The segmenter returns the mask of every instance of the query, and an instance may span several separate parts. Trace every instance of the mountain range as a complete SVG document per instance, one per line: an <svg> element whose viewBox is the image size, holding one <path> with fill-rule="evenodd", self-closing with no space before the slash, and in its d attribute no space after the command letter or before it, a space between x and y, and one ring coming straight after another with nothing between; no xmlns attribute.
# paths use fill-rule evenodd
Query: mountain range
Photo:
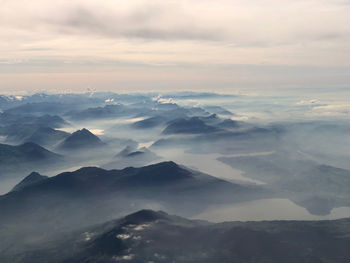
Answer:
<svg viewBox="0 0 350 263"><path fill-rule="evenodd" d="M0 171L1 169L0 177L13 175L18 176L23 176L23 174L28 173L36 169L44 170L49 169L62 164L64 160L63 156L50 151L44 148L37 144L30 142L29 142L16 146L5 144L0 144Z"/></svg>
<svg viewBox="0 0 350 263"><path fill-rule="evenodd" d="M31 174L15 187L16 191L12 191L0 197L0 233L2 237L2 244L0 244L0 251L9 246L15 250L21 246L25 246L33 238L38 240L55 235L61 231L68 231L102 222L145 207L156 207L189 216L194 215L211 205L238 202L262 197L265 192L257 187L235 184L195 171L182 167L173 162L163 162L157 164L136 168L129 167L122 170L106 170L95 167L87 167L71 172L65 172L53 177L45 178L36 174ZM8 233L6 229L12 229Z"/></svg>
<svg viewBox="0 0 350 263"><path fill-rule="evenodd" d="M228 262L249 263L262 262L271 263L278 262L293 263L306 262L310 263L327 262L347 263L350 259L350 253L348 249L350 245L350 219L330 221L287 221L241 222L228 222L215 224L203 221L190 220L176 216L170 215L162 211L142 210L118 219L62 235L25 252L14 255L6 255L2 256L2 262L34 263L39 262L61 263L66 262L94 262L98 263L113 262L178 262L182 263L213 262Z"/></svg>

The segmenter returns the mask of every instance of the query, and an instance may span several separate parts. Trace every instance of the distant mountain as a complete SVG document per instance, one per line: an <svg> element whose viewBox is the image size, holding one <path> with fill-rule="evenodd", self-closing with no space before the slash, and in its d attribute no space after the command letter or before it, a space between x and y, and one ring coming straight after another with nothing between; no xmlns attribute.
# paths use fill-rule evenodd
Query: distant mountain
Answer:
<svg viewBox="0 0 350 263"><path fill-rule="evenodd" d="M48 102L46 101L44 102L26 103L22 105L15 107L6 110L7 113L16 114L31 114L36 115L38 116L47 114L54 115L60 114L64 113L67 109L67 105L63 103L55 102Z"/></svg>
<svg viewBox="0 0 350 263"><path fill-rule="evenodd" d="M240 127L243 123L241 122L229 119L226 119L216 125L218 126L218 127L226 129L235 129Z"/></svg>
<svg viewBox="0 0 350 263"><path fill-rule="evenodd" d="M121 104L117 104L115 105L106 105L103 107L95 107L82 110L78 111L72 111L67 113L66 116L67 116L73 120L78 121L96 119L112 118L119 117L130 116L139 112L134 110L136 109L130 108Z"/></svg>
<svg viewBox="0 0 350 263"><path fill-rule="evenodd" d="M26 177L19 183L16 185L15 186L11 191L18 191L26 187L34 184L44 180L48 178L47 176L40 175L40 174L36 172L33 172Z"/></svg>
<svg viewBox="0 0 350 263"><path fill-rule="evenodd" d="M327 221L287 221L241 222L212 223L186 219L159 211L142 210L119 219L63 235L58 239L40 243L36 248L16 255L4 255L3 260L22 263L47 262L53 263L70 262L94 262L98 263L113 262L186 262L193 263L202 262L206 263L219 262L225 263L238 262L246 263L265 262L283 262L288 263L311 262L329 262L346 263L350 261L350 253L348 249L350 244L350 219Z"/></svg>
<svg viewBox="0 0 350 263"><path fill-rule="evenodd" d="M120 152L114 157L112 161L102 166L103 168L108 169L119 169L131 166L136 167L144 166L158 159L160 159L160 157L156 155L156 154L145 147L139 148L128 146L127 146Z"/></svg>
<svg viewBox="0 0 350 263"><path fill-rule="evenodd" d="M198 115L201 117L194 117L188 121L193 121L194 126L196 119L206 122L206 121L210 122L213 118L217 117L213 115L207 116L209 114L202 109L193 107L191 108L182 108L178 106L174 109L171 109L164 111L158 109L155 111L157 115L145 119L134 123L132 125L133 128L142 129L153 128L162 125L171 124L175 123L175 124L183 122L188 120L189 118L188 116Z"/></svg>
<svg viewBox="0 0 350 263"><path fill-rule="evenodd" d="M203 174L199 172L186 169L173 162L164 162L139 168L130 167L120 170L110 170L110 171L95 167L88 167L82 168L74 172L66 172L50 178L46 180L38 186L33 185L33 187L21 189L25 192L27 191L35 195L34 188L39 187L38 191L44 191L50 194L50 188L60 189L64 192L72 190L83 193L86 191L90 192L93 190L99 192L102 188L104 193L118 191L125 191L138 188L144 189L162 186L162 191L180 188L184 187L184 190L191 186L191 191L188 192L189 196L193 194L192 190L203 190L204 187L208 189L220 186L230 189L240 188L239 185L233 184L220 179ZM95 189L91 189L90 185L95 185Z"/></svg>
<svg viewBox="0 0 350 263"><path fill-rule="evenodd" d="M223 120L216 114L211 114L207 116L201 116L196 118L198 118L204 122L206 123L204 124L212 125L214 126L221 122Z"/></svg>
<svg viewBox="0 0 350 263"><path fill-rule="evenodd" d="M132 124L133 129L134 128L141 129L146 129L153 128L159 126L167 121L167 118L166 118L162 116L155 116L139 121L138 121Z"/></svg>
<svg viewBox="0 0 350 263"><path fill-rule="evenodd" d="M84 128L73 133L64 140L58 147L58 149L63 150L71 151L75 151L83 149L102 147L105 145L99 138L88 130Z"/></svg>
<svg viewBox="0 0 350 263"><path fill-rule="evenodd" d="M59 142L66 138L70 135L69 133L51 128L50 127L33 124L15 124L7 126L0 128L0 134L6 137L6 142L20 144L20 143L31 142L38 144L45 147L53 147Z"/></svg>
<svg viewBox="0 0 350 263"><path fill-rule="evenodd" d="M34 143L29 142L18 146L14 146L5 144L0 144L0 168L1 172L0 176L13 175L22 176L22 173L28 173L36 169L44 169L57 165L62 164L63 160L62 156L54 153Z"/></svg>
<svg viewBox="0 0 350 263"><path fill-rule="evenodd" d="M5 113L0 113L0 125L5 126L7 126L13 124L34 124L44 126L48 126L53 128L57 128L65 126L68 124L66 121L59 116L55 115L50 115L46 114L44 115L38 116L27 114L16 114L4 112Z"/></svg>
<svg viewBox="0 0 350 263"><path fill-rule="evenodd" d="M70 134L66 132L58 130L53 129L49 127L39 127L32 135L25 139L25 141L30 142L34 142L41 145L46 146L54 147L56 144L70 136Z"/></svg>
<svg viewBox="0 0 350 263"><path fill-rule="evenodd" d="M193 117L189 119L177 119L168 123L168 126L163 130L163 134L169 135L170 134L196 134L209 133L218 131L218 129L212 126L207 125L204 121L197 117Z"/></svg>
<svg viewBox="0 0 350 263"><path fill-rule="evenodd" d="M222 115L228 115L230 116L235 115L233 113L226 109L222 107L218 106L204 106L204 109L212 113Z"/></svg>
<svg viewBox="0 0 350 263"><path fill-rule="evenodd" d="M35 131L41 127L40 125L34 124L23 124L19 123L17 124L12 124L8 125L0 126L0 135L6 137L5 141L6 143L15 144L21 144L27 141L25 140L30 137Z"/></svg>

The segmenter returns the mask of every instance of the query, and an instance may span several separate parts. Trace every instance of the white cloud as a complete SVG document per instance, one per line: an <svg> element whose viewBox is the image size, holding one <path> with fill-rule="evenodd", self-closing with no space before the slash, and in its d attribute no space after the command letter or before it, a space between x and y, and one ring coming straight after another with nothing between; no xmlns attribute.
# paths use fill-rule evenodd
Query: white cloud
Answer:
<svg viewBox="0 0 350 263"><path fill-rule="evenodd" d="M129 234L118 234L116 237L119 239L125 240L130 238L132 236Z"/></svg>
<svg viewBox="0 0 350 263"><path fill-rule="evenodd" d="M313 105L318 104L321 102L317 99L312 99L310 100L302 100L298 102L297 101L297 105Z"/></svg>
<svg viewBox="0 0 350 263"><path fill-rule="evenodd" d="M152 98L152 100L158 102L156 103L165 104L176 104L176 101L174 99L170 98L163 98L161 97L163 96L159 95L156 97Z"/></svg>
<svg viewBox="0 0 350 263"><path fill-rule="evenodd" d="M316 106L312 108L313 114L321 116L329 116L348 117L350 114L350 104L325 104L327 105L322 105Z"/></svg>

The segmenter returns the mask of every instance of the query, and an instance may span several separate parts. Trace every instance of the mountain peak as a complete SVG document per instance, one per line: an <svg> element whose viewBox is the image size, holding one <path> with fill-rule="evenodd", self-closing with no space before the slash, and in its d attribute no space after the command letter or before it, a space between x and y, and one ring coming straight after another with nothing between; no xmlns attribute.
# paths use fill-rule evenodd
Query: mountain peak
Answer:
<svg viewBox="0 0 350 263"><path fill-rule="evenodd" d="M89 129L84 128L83 129L75 131L76 132L72 133L72 137L73 135L88 136L96 136L88 130Z"/></svg>
<svg viewBox="0 0 350 263"><path fill-rule="evenodd" d="M75 132L78 132L88 134L92 134L88 129L84 128Z"/></svg>
<svg viewBox="0 0 350 263"><path fill-rule="evenodd" d="M138 168L132 178L134 184L150 185L168 184L174 182L179 182L179 181L192 178L192 173L188 170L182 168L172 161L164 162Z"/></svg>
<svg viewBox="0 0 350 263"><path fill-rule="evenodd" d="M75 149L86 148L103 146L104 144L98 137L85 128L76 131L64 140L60 146L61 149Z"/></svg>
<svg viewBox="0 0 350 263"><path fill-rule="evenodd" d="M28 186L39 182L49 177L41 175L40 174L36 172L33 172L30 174L21 181L21 182L14 186L14 187L11 191L11 192L16 191L18 191L22 189L23 188Z"/></svg>
<svg viewBox="0 0 350 263"><path fill-rule="evenodd" d="M127 223L130 224L139 224L143 223L152 222L159 219L164 219L168 217L168 214L162 211L156 211L144 209L129 215L128 215L124 218Z"/></svg>

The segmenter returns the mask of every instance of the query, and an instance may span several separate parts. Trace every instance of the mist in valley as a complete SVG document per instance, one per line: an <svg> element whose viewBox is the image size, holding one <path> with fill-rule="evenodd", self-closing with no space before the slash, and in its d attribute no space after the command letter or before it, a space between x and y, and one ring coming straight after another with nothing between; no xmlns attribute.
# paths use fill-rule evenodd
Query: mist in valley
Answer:
<svg viewBox="0 0 350 263"><path fill-rule="evenodd" d="M158 210L184 217L215 222L234 221L289 220L320 220L350 217L350 198L348 188L350 184L350 167L347 161L350 156L347 150L350 143L350 127L343 110L324 113L324 108L335 109L325 102L301 99L297 97L229 95L206 93L134 94L95 93L91 94L43 94L23 97L12 105L6 96L1 96L6 103L1 104L0 125L1 142L0 147L0 210L0 232L3 241L0 250L5 259L32 249L46 241L61 238L61 234L113 220L142 209Z"/></svg>

